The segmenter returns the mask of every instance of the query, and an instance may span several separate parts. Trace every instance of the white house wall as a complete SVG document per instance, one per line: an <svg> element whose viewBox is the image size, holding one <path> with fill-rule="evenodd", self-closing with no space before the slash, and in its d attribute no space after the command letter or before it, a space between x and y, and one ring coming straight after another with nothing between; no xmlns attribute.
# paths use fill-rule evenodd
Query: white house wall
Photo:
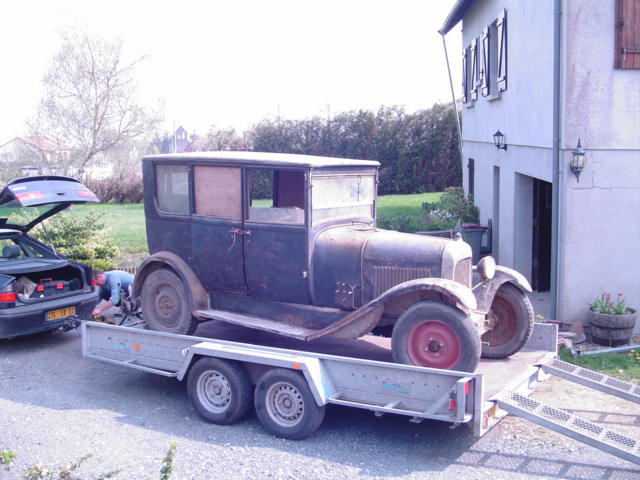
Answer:
<svg viewBox="0 0 640 480"><path fill-rule="evenodd" d="M564 186L561 207L561 287L559 306L563 321L584 320L588 304L601 292L623 293L629 306L640 308L640 70L614 70L614 36L615 14L614 2L604 2L600 0L570 0L565 2L564 11L565 50L563 76L564 93L562 145L565 150L562 158ZM567 167L579 137L587 152L586 165L579 182Z"/></svg>

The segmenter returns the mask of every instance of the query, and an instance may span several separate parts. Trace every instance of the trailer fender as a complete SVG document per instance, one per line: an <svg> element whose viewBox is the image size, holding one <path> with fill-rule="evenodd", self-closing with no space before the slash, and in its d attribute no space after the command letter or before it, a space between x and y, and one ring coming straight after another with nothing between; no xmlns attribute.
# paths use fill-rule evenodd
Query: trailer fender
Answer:
<svg viewBox="0 0 640 480"><path fill-rule="evenodd" d="M502 266L496 266L496 271L493 278L482 282L474 286L473 292L477 302L478 310L486 314L490 309L497 291L504 283L511 283L525 293L531 293L532 289L526 278L521 274L515 270Z"/></svg>
<svg viewBox="0 0 640 480"><path fill-rule="evenodd" d="M145 259L137 271L134 279L133 292L133 296L141 296L143 282L151 272L163 268L169 267L179 276L185 286L186 293L190 296L192 303L193 311L209 309L209 296L196 275L188 264L182 259L174 253L166 251L160 251Z"/></svg>

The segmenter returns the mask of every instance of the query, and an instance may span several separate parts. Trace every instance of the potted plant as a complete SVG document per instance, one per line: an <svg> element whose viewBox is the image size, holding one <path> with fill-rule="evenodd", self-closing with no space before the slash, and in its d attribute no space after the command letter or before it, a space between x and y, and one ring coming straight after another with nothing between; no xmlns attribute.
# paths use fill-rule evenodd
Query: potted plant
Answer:
<svg viewBox="0 0 640 480"><path fill-rule="evenodd" d="M591 328L591 337L594 342L603 345L614 346L626 344L628 343L632 335L636 320L637 312L633 309L626 306L622 293L618 293L614 301L610 293L603 293L590 304L589 317Z"/></svg>

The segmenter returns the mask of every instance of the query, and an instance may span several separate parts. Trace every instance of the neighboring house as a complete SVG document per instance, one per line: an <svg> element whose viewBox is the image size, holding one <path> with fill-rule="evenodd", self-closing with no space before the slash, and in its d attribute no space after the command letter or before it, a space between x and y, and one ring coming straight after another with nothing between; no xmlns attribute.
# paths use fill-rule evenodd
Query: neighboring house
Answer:
<svg viewBox="0 0 640 480"><path fill-rule="evenodd" d="M180 125L175 131L173 135L169 136L165 133L164 137L160 139L156 139L152 144L158 152L162 154L171 153L182 153L190 151L191 141L189 140L187 131Z"/></svg>
<svg viewBox="0 0 640 480"><path fill-rule="evenodd" d="M537 291L551 290L551 315L565 323L585 320L588 306L601 292L623 293L629 306L640 309L640 0L458 0L441 29L442 36L462 21L464 105L462 109L462 145L464 185L480 209L482 222L493 221L493 253L501 263L524 273ZM570 166L579 140L584 150L584 167L579 178ZM503 132L506 149L495 148L494 132Z"/></svg>
<svg viewBox="0 0 640 480"><path fill-rule="evenodd" d="M103 157L93 159L88 166L81 168L70 163L71 149L58 140L43 136L30 136L28 137L18 137L0 146L0 166L11 165L18 175L26 176L33 175L66 175L90 177L98 179L112 176L113 170L111 163Z"/></svg>

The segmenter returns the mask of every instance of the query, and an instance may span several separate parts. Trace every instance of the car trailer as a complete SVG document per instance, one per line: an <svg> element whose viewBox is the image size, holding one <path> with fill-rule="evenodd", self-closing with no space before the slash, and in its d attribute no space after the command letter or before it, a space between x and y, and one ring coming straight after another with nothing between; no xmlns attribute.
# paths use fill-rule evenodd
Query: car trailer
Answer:
<svg viewBox="0 0 640 480"><path fill-rule="evenodd" d="M640 465L640 441L609 430L595 423L529 398L539 382L552 375L640 404L640 387L560 360L556 356L557 326L548 324L536 324L530 341L524 349L506 360L483 360L475 373L459 372L406 365L365 358L384 355L385 349L377 344L389 339L371 336L341 346L340 352L348 351L358 358L322 353L324 347L306 343L306 348L319 351L304 351L215 338L180 335L87 321L82 323L82 344L85 357L186 381L189 397L200 416L211 423L230 424L239 420L251 408L252 398L259 421L266 430L277 436L290 439L301 439L313 433L322 423L326 404L333 404L366 409L380 416L389 413L407 416L413 423L429 419L470 426L474 435L480 437L510 413Z"/></svg>

